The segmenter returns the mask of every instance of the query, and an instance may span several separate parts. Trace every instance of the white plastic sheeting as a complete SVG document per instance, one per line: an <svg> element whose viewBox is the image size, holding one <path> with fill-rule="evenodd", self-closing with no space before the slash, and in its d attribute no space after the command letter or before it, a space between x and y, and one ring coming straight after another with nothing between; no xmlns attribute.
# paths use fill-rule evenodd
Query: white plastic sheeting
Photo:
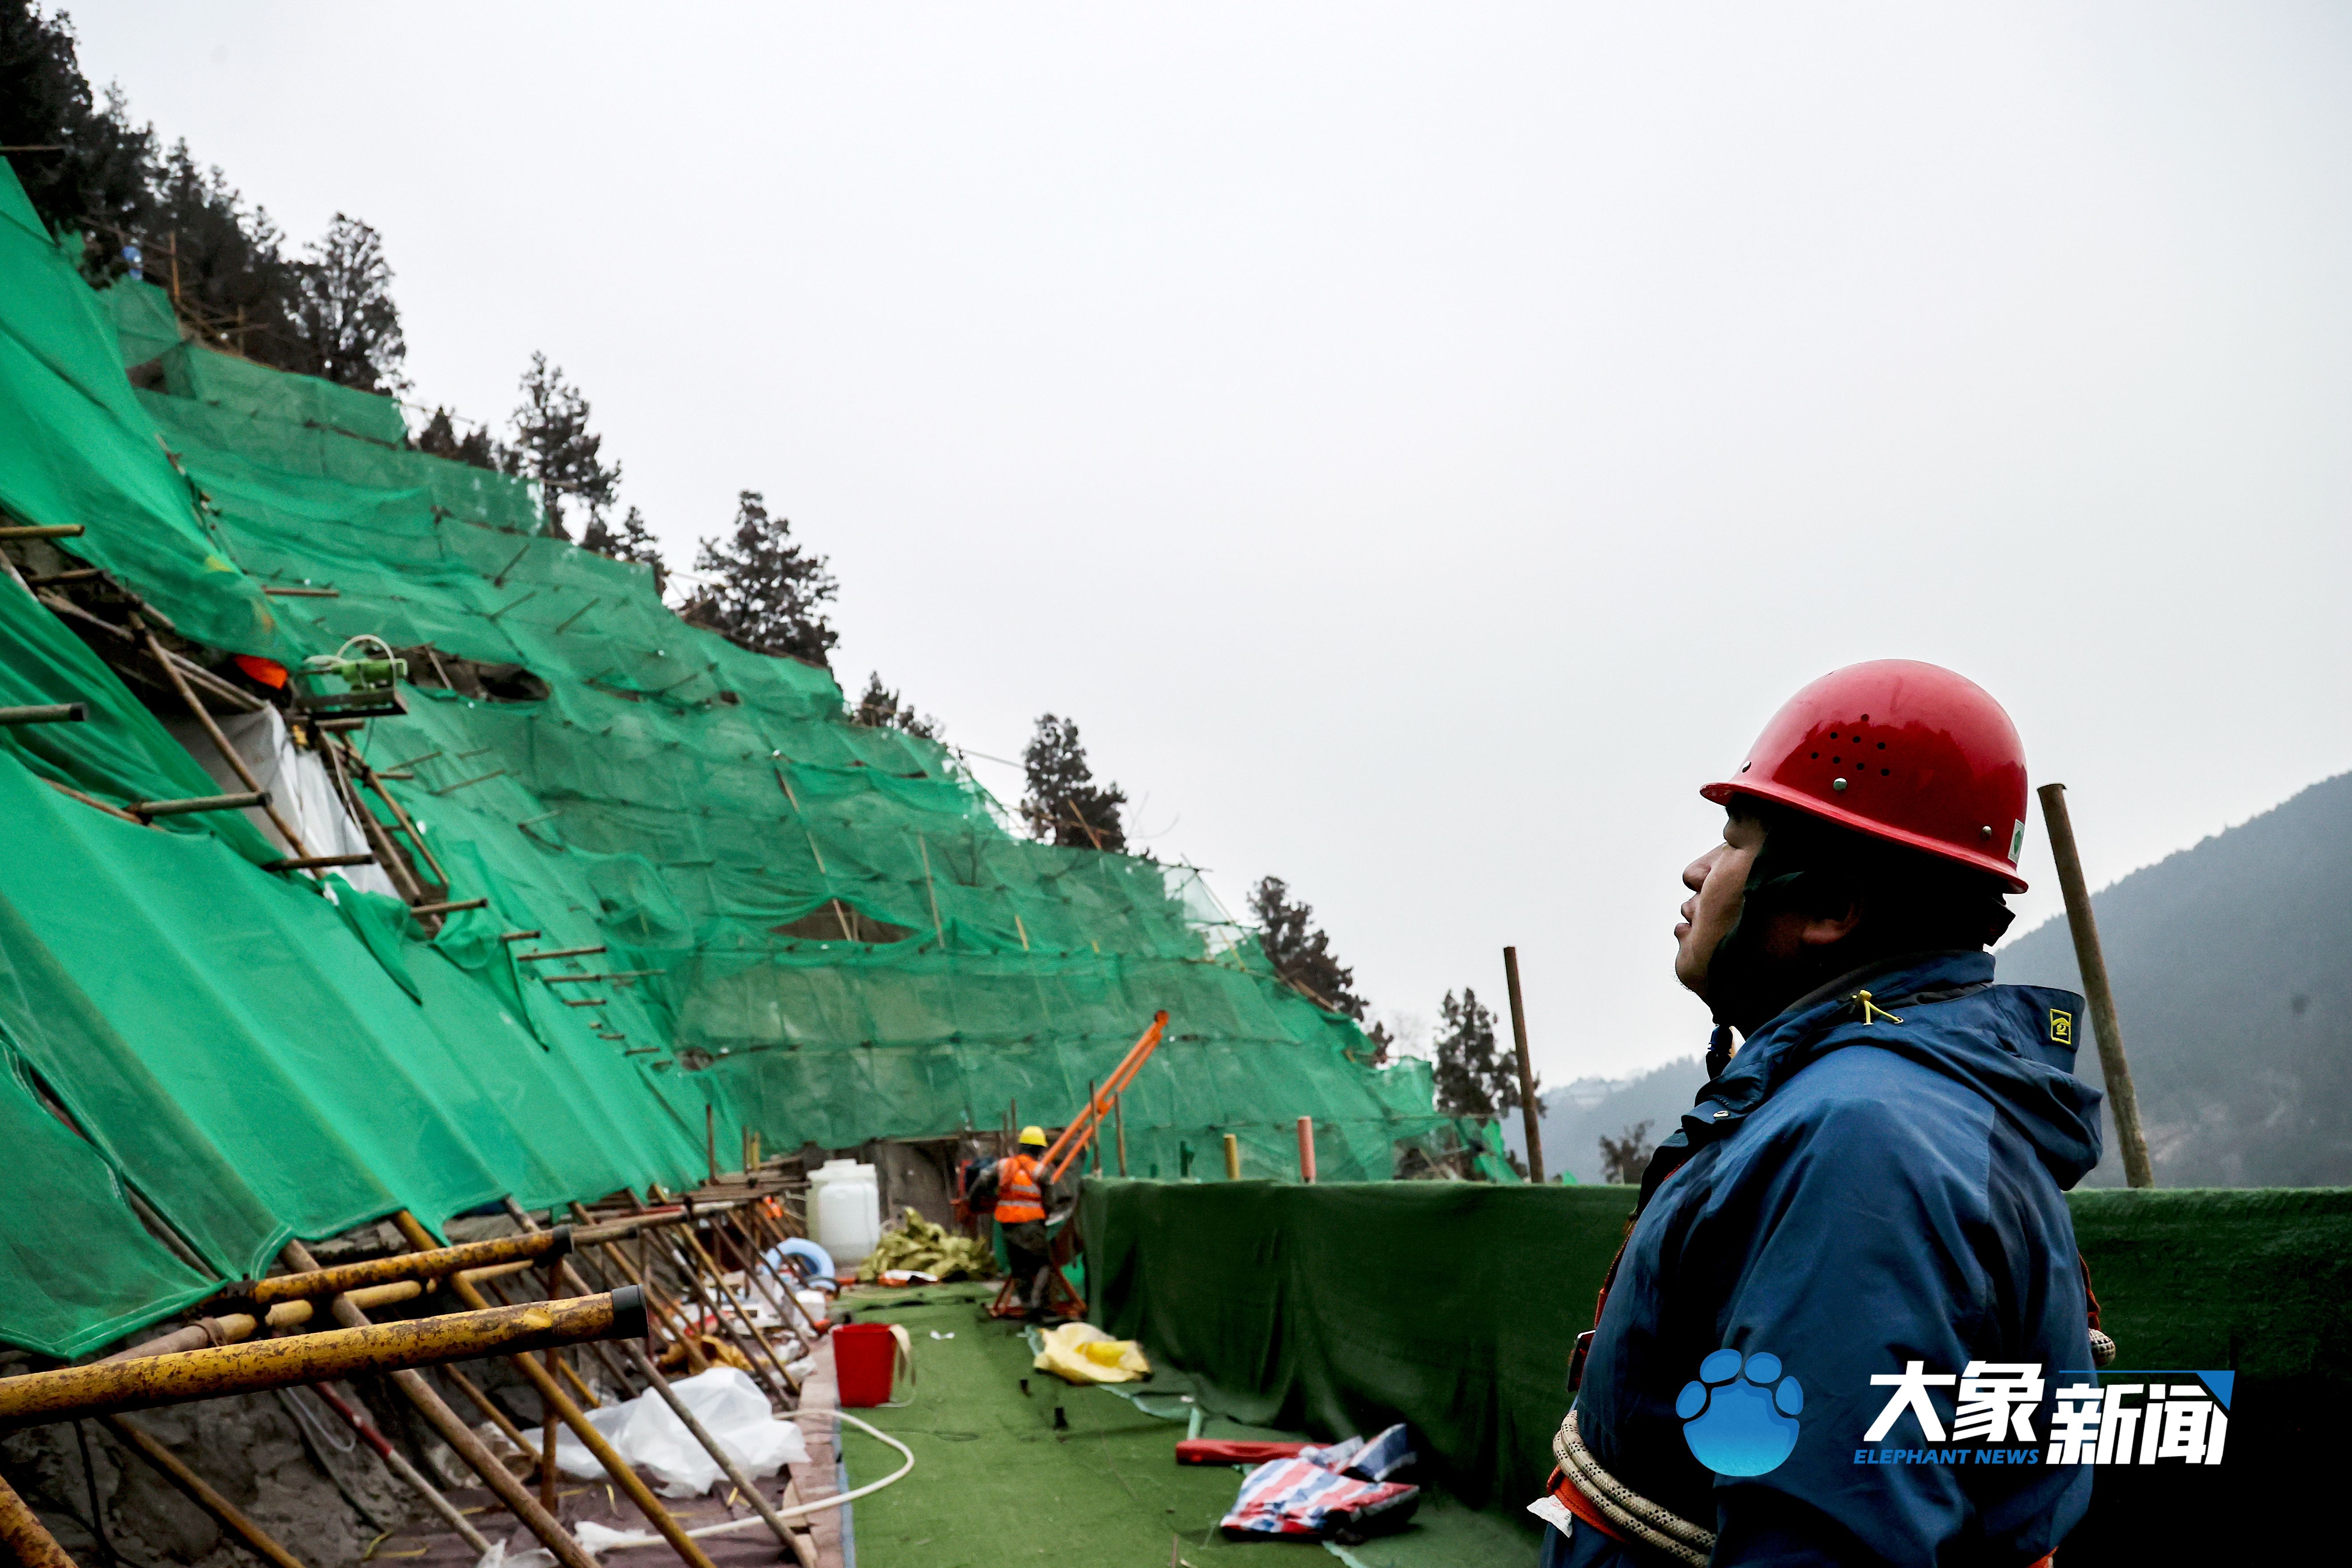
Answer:
<svg viewBox="0 0 2352 1568"><path fill-rule="evenodd" d="M320 756L296 744L275 707L250 713L221 712L215 719L275 808L291 824L311 856L369 854L373 847L349 812ZM165 725L227 794L242 792L246 786L194 718L166 718ZM397 896L395 888L381 866L364 865L339 868L338 874L359 890ZM295 854L262 809L249 808L244 814L266 837L290 857Z"/></svg>
<svg viewBox="0 0 2352 1568"><path fill-rule="evenodd" d="M747 1373L734 1367L722 1366L671 1383L679 1398L751 1478L766 1478L786 1464L806 1463L809 1451L798 1426L772 1416L767 1397ZM627 1461L650 1474L662 1495L676 1498L701 1495L724 1473L658 1394L650 1392L624 1403L587 1411L587 1419ZM564 1474L580 1478L603 1478L604 1468L567 1427L558 1434L557 1466Z"/></svg>

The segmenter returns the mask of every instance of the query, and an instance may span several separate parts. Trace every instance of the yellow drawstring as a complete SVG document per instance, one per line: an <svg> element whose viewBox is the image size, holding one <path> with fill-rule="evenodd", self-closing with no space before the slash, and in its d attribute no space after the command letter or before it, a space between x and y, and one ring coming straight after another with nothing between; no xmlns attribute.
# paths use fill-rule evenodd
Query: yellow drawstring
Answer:
<svg viewBox="0 0 2352 1568"><path fill-rule="evenodd" d="M1894 1024L1902 1024L1904 1019L1874 1005L1871 993L1866 990L1858 990L1848 1001L1859 1004L1862 1009L1862 1022L1866 1026L1882 1017Z"/></svg>

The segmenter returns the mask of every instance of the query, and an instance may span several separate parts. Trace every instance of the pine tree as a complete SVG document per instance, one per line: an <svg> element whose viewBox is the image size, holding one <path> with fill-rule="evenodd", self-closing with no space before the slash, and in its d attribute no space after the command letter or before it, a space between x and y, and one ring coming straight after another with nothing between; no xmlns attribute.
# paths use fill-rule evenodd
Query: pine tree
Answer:
<svg viewBox="0 0 2352 1568"><path fill-rule="evenodd" d="M582 534L582 547L613 560L646 563L653 569L656 595L665 590L668 571L658 546L644 521L640 510L633 505L627 510L617 531L607 523L601 509L592 515Z"/></svg>
<svg viewBox="0 0 2352 1568"><path fill-rule="evenodd" d="M101 107L79 65L77 35L68 15L47 13L24 0L0 0L0 145L61 149L8 154L8 161L40 218L56 233L90 226L89 265L94 282L122 270L114 227L138 230L155 156L153 128L132 126L121 90L110 88Z"/></svg>
<svg viewBox="0 0 2352 1568"><path fill-rule="evenodd" d="M1024 756L1027 790L1021 808L1034 836L1063 847L1123 851L1127 844L1119 809L1128 803L1123 790L1117 784L1097 785L1075 722L1048 713L1040 718Z"/></svg>
<svg viewBox="0 0 2352 1568"><path fill-rule="evenodd" d="M461 437L457 432L456 420L446 407L437 407L414 442L416 449L428 455L496 472L505 470L503 448L486 426L474 425Z"/></svg>
<svg viewBox="0 0 2352 1568"><path fill-rule="evenodd" d="M507 472L539 480L550 531L559 538L571 539L563 520L567 510L579 509L592 517L614 505L622 470L617 463L606 467L601 457L602 437L588 428L592 407L584 396L542 353L535 353L520 385L523 399L513 413L513 442L503 453Z"/></svg>
<svg viewBox="0 0 2352 1568"><path fill-rule="evenodd" d="M1435 1042L1434 1084L1438 1107L1447 1114L1489 1119L1521 1103L1516 1059L1497 1051L1494 1016L1475 996L1474 989L1465 986L1458 1002L1452 992L1446 993L1440 1008L1440 1030Z"/></svg>
<svg viewBox="0 0 2352 1568"><path fill-rule="evenodd" d="M902 702L899 692L886 687L877 672L870 672L868 684L852 715L852 721L865 727L891 727L925 739L938 741L943 738L943 723L934 716L918 714L913 706Z"/></svg>
<svg viewBox="0 0 2352 1568"><path fill-rule="evenodd" d="M1314 925L1312 906L1291 900L1286 881L1268 875L1250 892L1248 904L1257 921L1261 947L1282 978L1320 1005L1361 1022L1369 1005L1353 992L1353 969L1342 964L1329 950L1328 935ZM1384 1051L1386 1036L1374 1043Z"/></svg>
<svg viewBox="0 0 2352 1568"><path fill-rule="evenodd" d="M731 538L724 544L706 537L700 542L694 570L712 576L680 609L680 615L754 652L792 658L824 668L838 637L821 607L836 595L837 584L825 569L827 561L792 540L790 521L769 514L761 492L746 490L739 493L739 509Z"/></svg>
<svg viewBox="0 0 2352 1568"><path fill-rule="evenodd" d="M1630 1184L1641 1182L1653 1151L1648 1136L1653 1121L1645 1120L1636 1124L1624 1128L1620 1138L1613 1140L1604 1133L1598 1139L1604 1178L1612 1184Z"/></svg>
<svg viewBox="0 0 2352 1568"><path fill-rule="evenodd" d="M200 164L184 140L173 144L152 176L149 201L140 218L147 277L161 283L176 275L177 306L248 356L277 368L300 371L309 368L309 345L294 322L299 268L284 254L284 237L265 208L247 205L219 167Z"/></svg>
<svg viewBox="0 0 2352 1568"><path fill-rule="evenodd" d="M339 211L323 238L310 246L307 258L299 265L291 325L308 353L307 373L363 391L398 395L410 385L401 371L406 350L399 313L391 295L392 271L384 257L381 236L370 226Z"/></svg>

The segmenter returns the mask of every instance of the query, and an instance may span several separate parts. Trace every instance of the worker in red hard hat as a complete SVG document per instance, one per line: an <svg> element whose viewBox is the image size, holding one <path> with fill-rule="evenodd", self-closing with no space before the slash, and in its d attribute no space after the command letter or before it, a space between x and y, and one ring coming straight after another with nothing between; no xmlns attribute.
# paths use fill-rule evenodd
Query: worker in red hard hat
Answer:
<svg viewBox="0 0 2352 1568"><path fill-rule="evenodd" d="M992 1202L992 1212L1010 1262L1012 1278L1022 1284L1021 1301L1033 1316L1042 1312L1046 1303L1045 1270L1050 1267L1051 1240L1046 1226L1051 1184L1041 1165L1048 1142L1042 1127L1032 1125L1022 1130L1016 1151L984 1172L970 1200L976 1206Z"/></svg>
<svg viewBox="0 0 2352 1568"><path fill-rule="evenodd" d="M1555 1440L1545 1568L1624 1568L1664 1562L2034 1565L2047 1557L2086 1508L2100 1396L2092 1375L2096 1321L2063 1195L2099 1159L2099 1094L2072 1075L2080 999L2068 992L1995 984L1990 945L2006 929L2026 826L2026 769L2015 727L1990 695L1950 670L1891 659L1845 668L1809 685L1780 710L1735 771L1700 793L1727 810L1722 840L1686 868L1675 972L1715 1016L1706 1085L1644 1172L1635 1219L1571 1363L1574 1405Z"/></svg>

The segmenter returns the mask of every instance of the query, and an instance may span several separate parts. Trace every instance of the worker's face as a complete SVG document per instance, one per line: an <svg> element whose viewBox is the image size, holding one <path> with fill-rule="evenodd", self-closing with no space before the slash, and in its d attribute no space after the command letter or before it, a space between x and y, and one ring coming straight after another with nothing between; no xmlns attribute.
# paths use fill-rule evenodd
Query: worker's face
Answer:
<svg viewBox="0 0 2352 1568"><path fill-rule="evenodd" d="M1677 981L1702 999L1706 999L1708 971L1715 951L1739 919L1748 876L1766 837L1763 825L1752 818L1727 817L1722 841L1686 867L1681 879L1692 895L1680 906L1680 919L1674 930L1678 947L1675 965Z"/></svg>

